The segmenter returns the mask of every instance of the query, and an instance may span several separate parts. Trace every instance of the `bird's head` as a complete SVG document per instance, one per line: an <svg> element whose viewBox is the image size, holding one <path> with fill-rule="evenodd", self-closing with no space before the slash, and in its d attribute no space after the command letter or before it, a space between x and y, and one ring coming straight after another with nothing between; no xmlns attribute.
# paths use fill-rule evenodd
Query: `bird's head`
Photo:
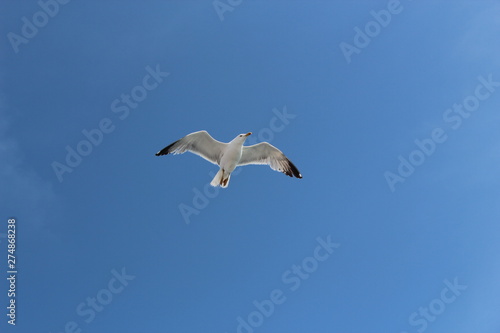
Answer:
<svg viewBox="0 0 500 333"><path fill-rule="evenodd" d="M251 135L252 133L253 132L249 132L245 134L239 134L235 139L235 140L243 142L247 139L247 137Z"/></svg>

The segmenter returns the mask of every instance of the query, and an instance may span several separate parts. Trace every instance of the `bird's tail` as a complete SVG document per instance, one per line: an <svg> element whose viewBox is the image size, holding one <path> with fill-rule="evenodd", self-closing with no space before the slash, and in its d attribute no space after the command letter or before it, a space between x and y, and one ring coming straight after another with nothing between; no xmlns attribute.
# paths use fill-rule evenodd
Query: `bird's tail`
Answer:
<svg viewBox="0 0 500 333"><path fill-rule="evenodd" d="M228 185L230 177L230 173L225 172L224 169L221 168L215 176L211 182L210 185L216 187L220 185L221 187L226 188Z"/></svg>

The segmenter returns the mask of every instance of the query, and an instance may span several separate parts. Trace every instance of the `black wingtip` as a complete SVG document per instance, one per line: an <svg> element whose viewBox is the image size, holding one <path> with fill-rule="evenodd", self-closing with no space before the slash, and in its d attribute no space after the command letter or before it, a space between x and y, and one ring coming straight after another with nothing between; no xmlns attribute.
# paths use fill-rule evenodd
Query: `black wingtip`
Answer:
<svg viewBox="0 0 500 333"><path fill-rule="evenodd" d="M169 154L171 152L170 150L172 146L176 144L179 140L167 146L155 154L155 156L160 156Z"/></svg>
<svg viewBox="0 0 500 333"><path fill-rule="evenodd" d="M288 159L288 164L289 168L286 173L287 175L291 177L295 177L301 179L302 177L301 173L299 171L295 165L290 161Z"/></svg>
<svg viewBox="0 0 500 333"><path fill-rule="evenodd" d="M166 148L163 149L155 154L155 156L160 156L169 154L168 153L168 151L165 151Z"/></svg>

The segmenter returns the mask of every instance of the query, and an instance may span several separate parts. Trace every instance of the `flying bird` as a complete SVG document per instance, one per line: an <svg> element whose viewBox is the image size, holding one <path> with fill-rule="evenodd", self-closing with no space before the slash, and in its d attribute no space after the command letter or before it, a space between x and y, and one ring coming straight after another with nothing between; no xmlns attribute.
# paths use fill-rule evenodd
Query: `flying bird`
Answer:
<svg viewBox="0 0 500 333"><path fill-rule="evenodd" d="M210 162L221 167L210 184L215 187L220 186L224 188L228 186L230 176L236 167L251 164L268 165L274 170L279 171L291 177L303 178L299 171L291 161L277 148L266 142L259 143L251 146L243 146L244 142L251 133L240 134L227 144L216 140L206 131L199 131L190 134L178 140L167 146L154 155L158 156L171 154L181 154L188 151L200 156Z"/></svg>

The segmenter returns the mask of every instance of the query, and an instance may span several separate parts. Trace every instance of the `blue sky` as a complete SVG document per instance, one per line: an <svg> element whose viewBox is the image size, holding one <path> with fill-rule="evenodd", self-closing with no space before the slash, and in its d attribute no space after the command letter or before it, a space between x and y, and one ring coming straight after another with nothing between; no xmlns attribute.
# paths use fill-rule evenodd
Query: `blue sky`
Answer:
<svg viewBox="0 0 500 333"><path fill-rule="evenodd" d="M17 225L16 328L7 323L8 280L0 281L1 332L357 332L498 332L500 328L499 210L500 117L499 4L495 1L214 1L13 1L1 2L0 151L0 239L2 276L7 276L7 219L15 217ZM206 129L217 139L228 142L238 134L253 131L253 140L268 140L284 152L300 170L304 179L292 179L263 166L248 166L233 176L227 190L207 187L217 167L192 154L156 157L156 151L187 134Z"/></svg>

